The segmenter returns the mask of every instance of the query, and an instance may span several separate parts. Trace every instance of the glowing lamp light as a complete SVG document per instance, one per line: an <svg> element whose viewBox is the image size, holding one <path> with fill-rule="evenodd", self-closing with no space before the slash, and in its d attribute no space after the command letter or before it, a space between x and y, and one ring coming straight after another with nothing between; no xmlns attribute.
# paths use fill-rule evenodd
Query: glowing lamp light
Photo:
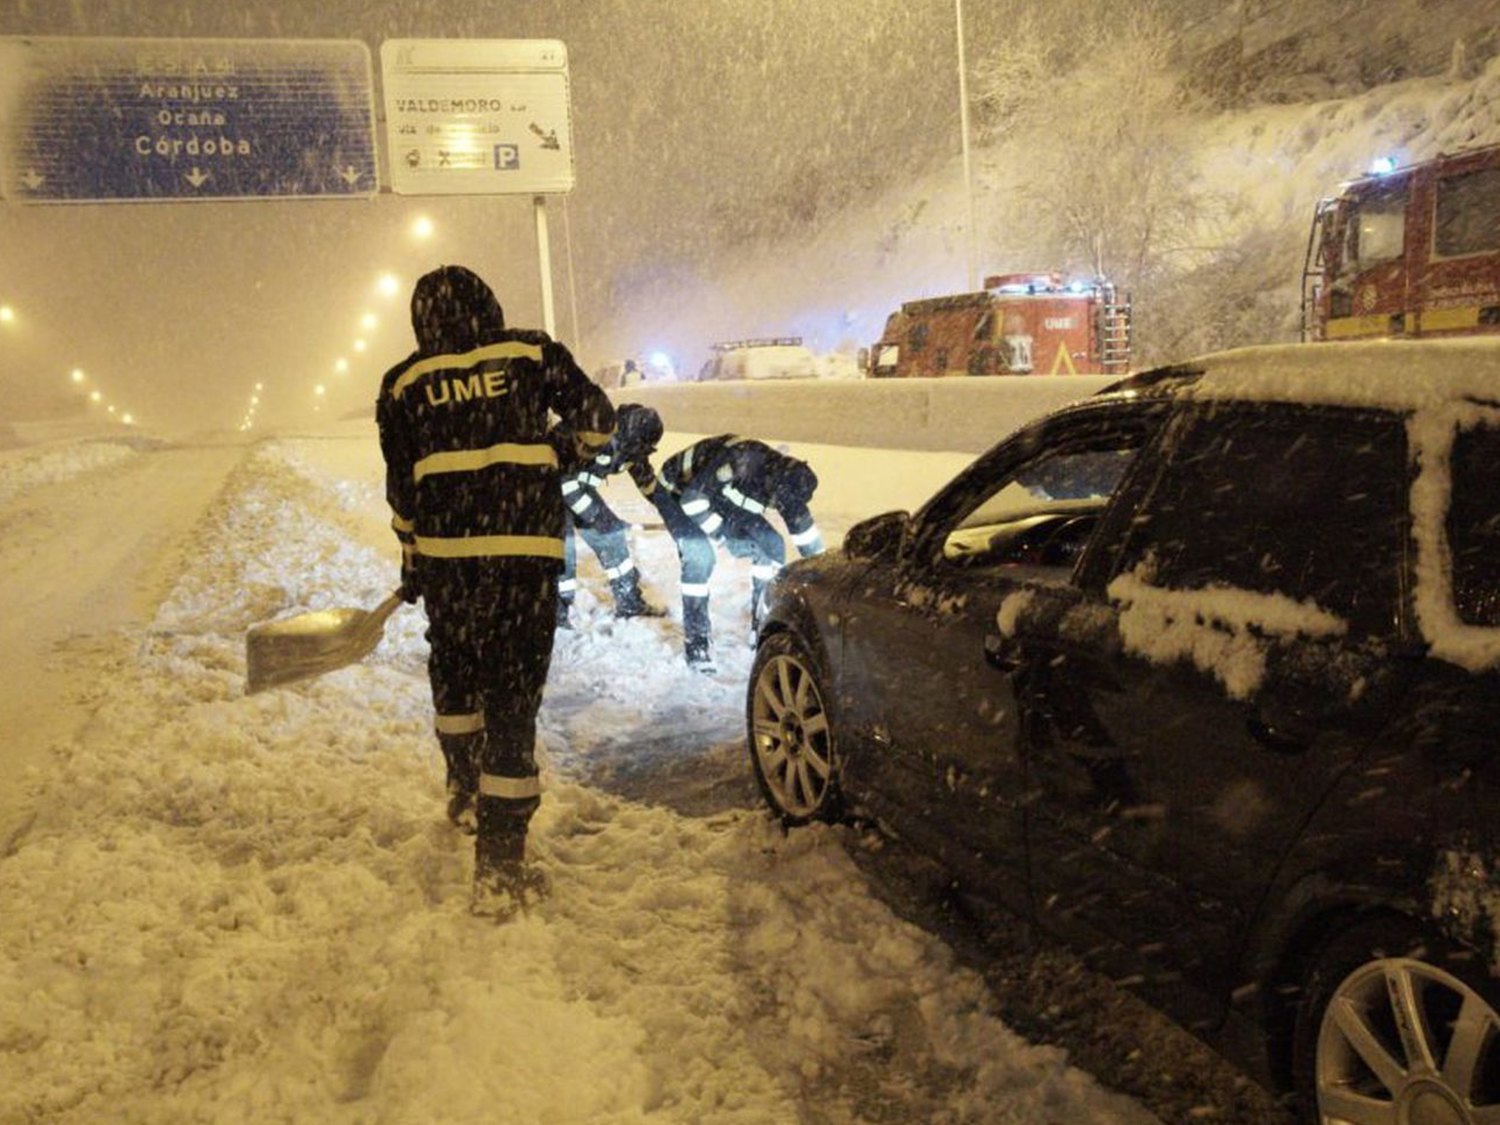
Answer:
<svg viewBox="0 0 1500 1125"><path fill-rule="evenodd" d="M650 354L648 361L651 366L664 369L670 366L670 357L665 351L655 351Z"/></svg>
<svg viewBox="0 0 1500 1125"><path fill-rule="evenodd" d="M322 384L315 385L314 392L315 396L321 397L326 394L326 387Z"/></svg>
<svg viewBox="0 0 1500 1125"><path fill-rule="evenodd" d="M89 397L91 402L97 403L102 401L102 392L98 390L95 390L91 392Z"/></svg>
<svg viewBox="0 0 1500 1125"><path fill-rule="evenodd" d="M367 345L365 339L356 339L352 345L355 351L362 353L366 350Z"/></svg>
<svg viewBox="0 0 1500 1125"><path fill-rule="evenodd" d="M1398 165L1394 157L1386 156L1375 158L1370 167L1370 172L1375 175L1385 175L1394 171Z"/></svg>
<svg viewBox="0 0 1500 1125"><path fill-rule="evenodd" d="M76 384L84 382L85 375L82 369L76 368L72 370L70 375L71 381Z"/></svg>
<svg viewBox="0 0 1500 1125"><path fill-rule="evenodd" d="M372 313L366 311L361 318L361 327L368 331L373 330L378 326L378 318Z"/></svg>
<svg viewBox="0 0 1500 1125"><path fill-rule="evenodd" d="M424 240L432 236L435 228L431 219L425 215L416 217L411 226L411 233L417 240Z"/></svg>
<svg viewBox="0 0 1500 1125"><path fill-rule="evenodd" d="M0 307L0 323L12 323L15 319L15 313L11 306L5 305Z"/></svg>
<svg viewBox="0 0 1500 1125"><path fill-rule="evenodd" d="M334 362L335 371L341 374L347 373L349 366L348 361L344 358L341 357Z"/></svg>
<svg viewBox="0 0 1500 1125"><path fill-rule="evenodd" d="M132 413L126 412L121 417L121 422L125 425L134 425L135 421Z"/></svg>
<svg viewBox="0 0 1500 1125"><path fill-rule="evenodd" d="M391 273L384 273L377 279L377 287L380 293L387 297L393 297L399 292L400 284L396 276Z"/></svg>

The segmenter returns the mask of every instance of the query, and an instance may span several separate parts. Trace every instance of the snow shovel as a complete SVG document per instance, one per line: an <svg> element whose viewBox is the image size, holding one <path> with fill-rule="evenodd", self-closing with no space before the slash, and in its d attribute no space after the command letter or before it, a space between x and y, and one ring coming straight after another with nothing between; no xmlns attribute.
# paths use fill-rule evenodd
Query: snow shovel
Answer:
<svg viewBox="0 0 1500 1125"><path fill-rule="evenodd" d="M246 636L247 673L246 690L248 694L318 676L359 661L373 651L382 636L387 619L403 603L399 588L372 610L341 608L308 612L277 621L253 625Z"/></svg>

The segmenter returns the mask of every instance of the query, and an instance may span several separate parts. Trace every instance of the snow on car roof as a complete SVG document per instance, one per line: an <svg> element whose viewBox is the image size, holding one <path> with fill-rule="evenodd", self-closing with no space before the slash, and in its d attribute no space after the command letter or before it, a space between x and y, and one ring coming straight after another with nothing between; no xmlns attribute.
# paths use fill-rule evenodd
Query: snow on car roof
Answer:
<svg viewBox="0 0 1500 1125"><path fill-rule="evenodd" d="M1254 346L1215 353L1176 366L1185 374L1201 370L1202 374L1180 392L1189 398L1279 401L1387 408L1405 412L1462 399L1500 402L1500 335L1441 339L1363 341Z"/></svg>

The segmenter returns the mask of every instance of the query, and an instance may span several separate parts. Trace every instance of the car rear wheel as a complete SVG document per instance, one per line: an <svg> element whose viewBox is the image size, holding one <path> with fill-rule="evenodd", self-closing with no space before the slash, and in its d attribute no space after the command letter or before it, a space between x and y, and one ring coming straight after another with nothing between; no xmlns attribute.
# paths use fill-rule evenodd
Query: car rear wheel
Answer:
<svg viewBox="0 0 1500 1125"><path fill-rule="evenodd" d="M751 675L747 706L748 732L753 771L764 798L786 824L802 824L817 820L835 820L840 812L833 720L816 663L790 633L777 633L765 638L758 649Z"/></svg>
<svg viewBox="0 0 1500 1125"><path fill-rule="evenodd" d="M1333 939L1324 947L1309 978L1298 1017L1294 1050L1297 1084L1311 1121L1357 1125L1471 1125L1500 1123L1500 1023L1490 990L1470 962L1453 960L1442 964L1415 924L1393 916L1362 924Z"/></svg>

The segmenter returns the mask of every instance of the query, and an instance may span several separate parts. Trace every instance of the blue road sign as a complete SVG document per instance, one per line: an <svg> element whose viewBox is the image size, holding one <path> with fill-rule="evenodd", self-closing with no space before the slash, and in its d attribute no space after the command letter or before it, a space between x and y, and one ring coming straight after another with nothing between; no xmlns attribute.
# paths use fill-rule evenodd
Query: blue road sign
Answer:
<svg viewBox="0 0 1500 1125"><path fill-rule="evenodd" d="M362 41L329 41L55 38L0 38L0 102L5 130L0 136L0 194L21 202L181 201L268 198L371 197L378 189L370 54Z"/></svg>

